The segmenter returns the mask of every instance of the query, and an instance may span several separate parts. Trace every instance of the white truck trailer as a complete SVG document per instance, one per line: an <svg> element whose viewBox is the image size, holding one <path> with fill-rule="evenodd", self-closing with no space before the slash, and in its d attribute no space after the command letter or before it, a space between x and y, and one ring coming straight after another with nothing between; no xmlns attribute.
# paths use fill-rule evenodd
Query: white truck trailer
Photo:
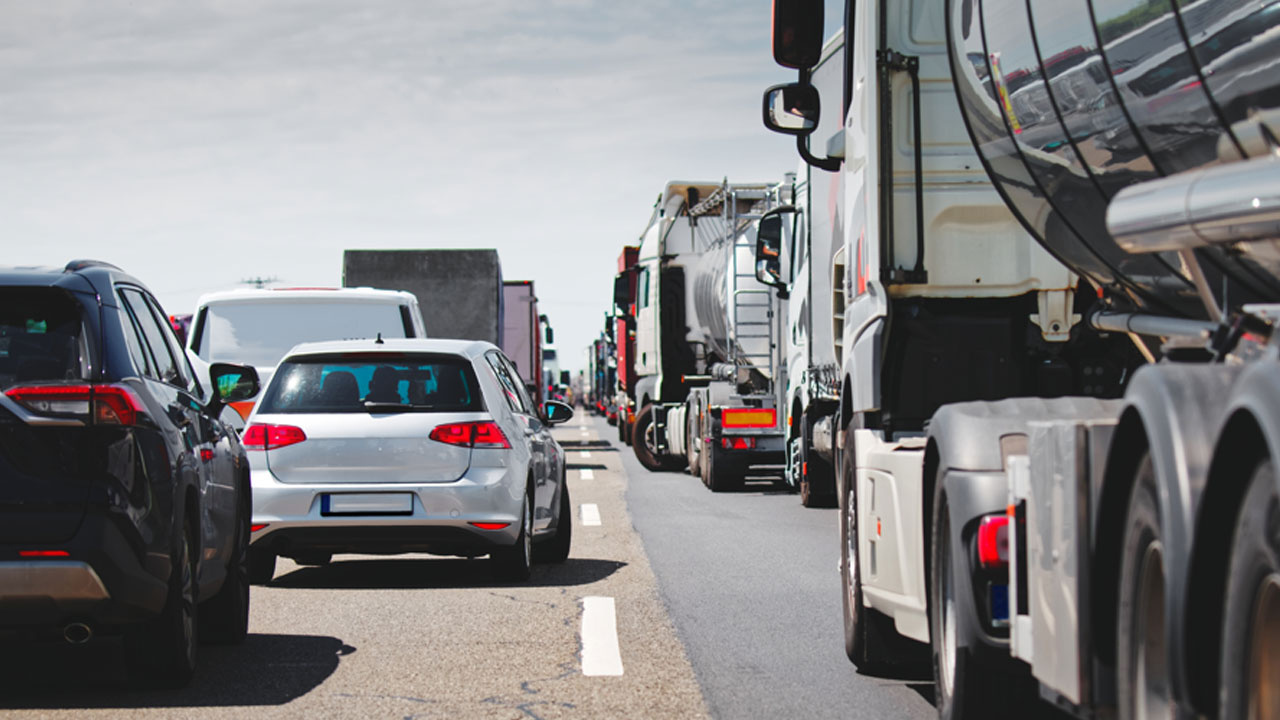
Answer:
<svg viewBox="0 0 1280 720"><path fill-rule="evenodd" d="M802 158L838 179L830 211L835 245L832 321L841 368L839 410L831 419L838 473L846 651L861 670L885 670L929 643L940 717L1033 717L1041 699L1084 717L1280 717L1280 479L1271 460L1280 449L1280 364L1272 337L1280 289L1280 124L1277 117L1280 2L1134 2L1119 0L876 0L846 3L839 85L833 93L812 83L823 57L821 0L774 0L774 58L800 71L800 81L765 93L766 125L796 135ZM836 112L839 127L813 135Z"/></svg>

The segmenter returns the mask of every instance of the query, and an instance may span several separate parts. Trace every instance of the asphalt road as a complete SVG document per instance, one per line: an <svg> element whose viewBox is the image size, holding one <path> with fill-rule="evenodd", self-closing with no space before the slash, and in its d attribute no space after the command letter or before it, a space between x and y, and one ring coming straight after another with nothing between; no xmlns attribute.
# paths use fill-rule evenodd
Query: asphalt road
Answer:
<svg viewBox="0 0 1280 720"><path fill-rule="evenodd" d="M536 567L531 582L513 585L495 582L485 561L425 556L339 556L327 567L301 567L282 559L270 586L253 587L250 636L242 647L202 647L197 677L187 689L160 692L131 689L121 664L118 643L102 637L84 646L0 644L0 716L7 718L277 718L618 718L933 717L928 682L861 677L845 658L841 647L835 511L802 509L797 498L760 483L739 494L713 495L691 476L643 470L605 422L580 416L555 431L569 453L568 480L575 510L574 545L564 565Z"/></svg>

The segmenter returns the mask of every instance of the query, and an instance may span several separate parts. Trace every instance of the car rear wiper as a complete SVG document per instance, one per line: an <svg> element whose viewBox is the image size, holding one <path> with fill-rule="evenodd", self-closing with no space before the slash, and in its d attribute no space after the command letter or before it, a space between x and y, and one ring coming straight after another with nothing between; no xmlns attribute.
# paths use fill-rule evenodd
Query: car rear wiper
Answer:
<svg viewBox="0 0 1280 720"><path fill-rule="evenodd" d="M364 401L363 404L366 410L374 411L377 410L409 410L416 407L408 403L398 402L372 401Z"/></svg>

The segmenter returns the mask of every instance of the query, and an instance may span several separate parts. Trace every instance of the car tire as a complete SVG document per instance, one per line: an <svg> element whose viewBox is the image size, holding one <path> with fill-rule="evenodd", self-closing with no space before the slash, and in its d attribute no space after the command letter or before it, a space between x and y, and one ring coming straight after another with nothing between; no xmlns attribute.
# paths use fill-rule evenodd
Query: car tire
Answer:
<svg viewBox="0 0 1280 720"><path fill-rule="evenodd" d="M248 577L251 584L260 585L269 584L273 579L276 563L276 554L264 549L250 547L247 554Z"/></svg>
<svg viewBox="0 0 1280 720"><path fill-rule="evenodd" d="M1221 639L1219 718L1276 717L1280 710L1280 646L1280 532L1280 497L1277 493L1274 465L1266 459L1253 469L1236 525L1229 558Z"/></svg>
<svg viewBox="0 0 1280 720"><path fill-rule="evenodd" d="M185 687L190 681L196 668L199 631L196 579L196 565L199 552L194 528L189 520L184 520L181 533L178 537L173 555L173 565L166 602L161 614L152 620L130 629L126 635L124 645L130 671L137 684L146 687L173 689Z"/></svg>
<svg viewBox="0 0 1280 720"><path fill-rule="evenodd" d="M572 538L572 506L568 487L562 477L560 499L555 532L552 537L533 546L534 560L539 563L549 563L556 564L565 562L570 554Z"/></svg>
<svg viewBox="0 0 1280 720"><path fill-rule="evenodd" d="M836 506L836 493L834 473L829 463L816 455L812 450L812 424L809 416L803 415L800 419L799 453L801 466L800 472L799 493L802 506L808 508L831 508Z"/></svg>
<svg viewBox="0 0 1280 720"><path fill-rule="evenodd" d="M199 615L201 640L207 643L230 645L241 644L247 636L250 605L250 583L248 561L250 526L250 508L246 495L240 501L236 521L236 539L222 587L211 599L201 604Z"/></svg>
<svg viewBox="0 0 1280 720"><path fill-rule="evenodd" d="M529 531L532 521L530 494L527 489L522 504L521 526L515 543L508 547L497 548L490 553L491 565L496 579L508 582L519 582L527 580L530 576L532 560L532 541Z"/></svg>
<svg viewBox="0 0 1280 720"><path fill-rule="evenodd" d="M1117 679L1118 717L1124 718L1172 717L1174 709L1168 668L1167 641L1165 623L1165 580L1163 550L1163 533L1155 474L1151 458L1147 454L1139 463L1132 489L1121 550L1121 568L1119 602L1117 613L1118 640L1117 655Z"/></svg>

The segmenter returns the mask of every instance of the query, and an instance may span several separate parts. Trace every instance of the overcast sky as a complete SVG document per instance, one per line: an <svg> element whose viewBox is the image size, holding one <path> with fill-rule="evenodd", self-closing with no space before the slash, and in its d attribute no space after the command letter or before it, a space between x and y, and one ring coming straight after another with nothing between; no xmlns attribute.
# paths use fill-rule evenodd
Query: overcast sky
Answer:
<svg viewBox="0 0 1280 720"><path fill-rule="evenodd" d="M600 331L621 246L637 241L657 195L668 179L770 181L795 168L794 140L765 131L759 118L762 89L795 77L770 59L768 0L227 0L192 2L133 0L0 0L0 228L6 265L60 265L75 257L114 261L149 284L169 313L190 312L199 294L268 276L288 285L340 285L343 248L498 248L506 280L533 280L568 368L580 368L583 349Z"/></svg>

